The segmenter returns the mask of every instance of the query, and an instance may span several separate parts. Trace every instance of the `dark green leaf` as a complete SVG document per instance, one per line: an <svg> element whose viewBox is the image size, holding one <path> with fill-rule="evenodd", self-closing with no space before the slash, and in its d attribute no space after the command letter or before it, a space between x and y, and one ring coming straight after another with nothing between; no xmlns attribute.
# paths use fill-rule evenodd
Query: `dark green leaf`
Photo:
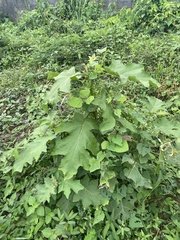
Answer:
<svg viewBox="0 0 180 240"><path fill-rule="evenodd" d="M95 206L93 207L103 206L107 204L108 204L109 199L102 194L102 190L98 188L98 180L90 180L86 175L81 181L81 183L84 187L85 188L77 193L79 194L75 194L73 200L75 202L82 201L83 206L85 209L89 207L91 205Z"/></svg>
<svg viewBox="0 0 180 240"><path fill-rule="evenodd" d="M140 186L144 186L144 187L152 189L150 188L152 188L151 184L147 179L143 177L139 171L138 166L138 164L136 163L131 167L133 168L126 169L128 168L124 169L124 173L126 177L133 180L135 184L136 187Z"/></svg>

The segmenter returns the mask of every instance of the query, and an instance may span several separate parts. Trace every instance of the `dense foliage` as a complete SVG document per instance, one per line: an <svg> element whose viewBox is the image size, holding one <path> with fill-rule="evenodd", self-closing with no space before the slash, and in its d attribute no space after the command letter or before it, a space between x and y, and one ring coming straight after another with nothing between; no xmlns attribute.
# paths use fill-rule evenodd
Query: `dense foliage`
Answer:
<svg viewBox="0 0 180 240"><path fill-rule="evenodd" d="M152 239L178 240L180 231L179 219L180 139L180 108L179 49L180 43L178 17L179 6L178 2L160 1L136 1L133 9L123 9L119 12L103 12L102 5L91 1L64 1L54 6L50 6L43 1L38 1L37 9L21 16L16 24L5 19L0 25L0 130L2 134L0 138L0 239L83 239L87 240L98 239L135 239L139 240Z"/></svg>

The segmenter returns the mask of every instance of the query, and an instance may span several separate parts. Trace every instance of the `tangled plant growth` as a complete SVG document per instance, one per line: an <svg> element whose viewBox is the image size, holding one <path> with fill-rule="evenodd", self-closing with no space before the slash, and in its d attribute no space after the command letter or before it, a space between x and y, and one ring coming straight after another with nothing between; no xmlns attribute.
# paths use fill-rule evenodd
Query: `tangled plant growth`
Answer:
<svg viewBox="0 0 180 240"><path fill-rule="evenodd" d="M147 209L153 207L152 198L157 198L156 209L164 196L157 196L158 189L162 187L166 177L165 172L168 164L164 162L170 151L172 151L170 160L172 165L171 180L174 184L169 190L170 198L163 200L172 202L174 211L174 222L170 223L172 228L177 220L176 212L178 208L173 199L173 190L177 191L176 179L178 175L173 176L179 153L179 130L177 124L170 122L166 117L160 117L166 108L163 102L153 97L149 97L141 106L130 101L123 93L123 86L129 81L138 81L146 87L159 85L156 81L143 71L142 66L135 64L124 65L118 60L113 60L110 66L104 66L102 59L93 55L82 73L76 73L74 68L64 71L56 77L56 81L43 100L43 107L48 116L42 119L40 126L35 129L27 141L21 143L11 150L3 155L2 160L5 179L12 171L14 180L9 179L5 184L4 203L2 210L2 221L4 228L4 237L8 237L8 231L18 237L22 236L38 239L56 239L60 237L75 239L89 239L96 236L100 239L117 239L127 237L140 237L148 233L148 228L150 232L149 236L153 236L153 230L157 233L158 229L152 230L152 226L143 228L151 215L145 216ZM6 225L13 220L3 214L7 211L17 211L18 226L29 225L31 222L31 229L17 228L16 224L11 223L9 230ZM17 202L13 209L9 209L10 200ZM165 135L171 136L175 139L167 142ZM141 233L133 233L132 229L143 229ZM90 218L86 220L85 215L91 208ZM168 221L168 205L166 215L162 221ZM20 172L24 177L23 182L16 172ZM161 231L158 236L166 236L166 232ZM16 161L5 161L11 157ZM26 185L30 180L31 186ZM76 85L72 89L71 84ZM13 186L13 180L17 185ZM105 225L103 231L101 225ZM176 231L173 236L177 237ZM26 217L21 220L21 216Z"/></svg>
<svg viewBox="0 0 180 240"><path fill-rule="evenodd" d="M121 13L111 18L100 18L95 22L91 19L79 21L64 19L61 23L65 30L59 31L57 23L51 30L50 22L34 23L33 27L26 25L22 28L23 19L16 25L4 22L1 26L1 47L0 64L1 70L0 125L3 135L9 131L1 145L0 166L0 239L9 239L104 239L179 239L179 160L180 156L179 107L179 87L178 62L179 37L178 32L157 37L143 33L137 35L136 29L130 30L122 20ZM24 16L24 19L34 20L31 12ZM39 5L38 15L44 6ZM50 11L51 7L46 6L45 10Z"/></svg>
<svg viewBox="0 0 180 240"><path fill-rule="evenodd" d="M153 34L160 32L179 31L180 20L179 15L180 9L180 5L179 1L156 0L155 0L136 0L133 9L125 9L122 15L122 17L126 18L128 28L135 29L139 31L145 31L150 33Z"/></svg>

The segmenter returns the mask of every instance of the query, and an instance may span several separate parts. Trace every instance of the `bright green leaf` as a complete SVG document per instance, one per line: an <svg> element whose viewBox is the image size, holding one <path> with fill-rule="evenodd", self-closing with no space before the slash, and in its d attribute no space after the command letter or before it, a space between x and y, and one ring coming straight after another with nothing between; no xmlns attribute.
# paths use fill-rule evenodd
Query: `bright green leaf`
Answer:
<svg viewBox="0 0 180 240"><path fill-rule="evenodd" d="M82 184L81 184L79 180L69 179L64 179L64 180L58 183L59 184L58 189L58 193L63 192L64 192L65 195L67 199L68 199L72 189L75 193L77 193L84 188Z"/></svg>
<svg viewBox="0 0 180 240"><path fill-rule="evenodd" d="M47 72L48 77L47 75L47 80L51 80L59 75L59 72L54 72L51 71Z"/></svg>
<svg viewBox="0 0 180 240"><path fill-rule="evenodd" d="M32 206L35 202L36 200L37 199L33 196L30 196L28 199L28 204Z"/></svg>
<svg viewBox="0 0 180 240"><path fill-rule="evenodd" d="M92 172L93 172L99 169L100 169L100 159L92 158L89 160L89 166L90 164L89 171Z"/></svg>
<svg viewBox="0 0 180 240"><path fill-rule="evenodd" d="M36 185L37 193L37 197L38 201L42 203L49 202L50 200L51 195L56 194L56 190L57 184L54 179L48 177L44 179L44 184L40 184Z"/></svg>
<svg viewBox="0 0 180 240"><path fill-rule="evenodd" d="M75 69L74 67L70 68L72 69L66 70L61 73L56 77L55 78L56 81L49 92L47 94L45 100L46 102L55 103L59 101L58 92L60 91L64 93L70 93L71 79L75 74Z"/></svg>
<svg viewBox="0 0 180 240"><path fill-rule="evenodd" d="M93 225L94 225L104 220L105 215L102 209L96 209L94 218Z"/></svg>
<svg viewBox="0 0 180 240"><path fill-rule="evenodd" d="M91 229L87 234L84 239L85 240L89 240L96 239L97 234L96 233L95 229Z"/></svg>
<svg viewBox="0 0 180 240"><path fill-rule="evenodd" d="M109 144L109 142L108 141L104 141L101 143L101 147L103 150L107 149L107 148Z"/></svg>
<svg viewBox="0 0 180 240"><path fill-rule="evenodd" d="M108 170L103 171L101 172L100 185L101 186L105 185L106 186L109 188L110 184L109 185L109 180L114 178L116 175L114 171Z"/></svg>
<svg viewBox="0 0 180 240"><path fill-rule="evenodd" d="M88 89L81 90L80 93L80 97L83 98L88 98L90 94L90 89L86 88Z"/></svg>
<svg viewBox="0 0 180 240"><path fill-rule="evenodd" d="M89 96L86 100L85 102L87 102L85 103L89 105L94 99L94 96Z"/></svg>
<svg viewBox="0 0 180 240"><path fill-rule="evenodd" d="M42 230L42 232L43 236L49 239L53 232L51 228L46 228Z"/></svg>
<svg viewBox="0 0 180 240"><path fill-rule="evenodd" d="M115 144L111 143L110 142L107 148L109 150L114 152L121 153L128 151L129 149L127 142L128 141L123 140L123 142L122 146L119 146Z"/></svg>
<svg viewBox="0 0 180 240"><path fill-rule="evenodd" d="M144 67L142 65L138 64L134 64L132 63L125 65L119 60L113 60L111 64L108 68L111 71L118 74L120 77L123 84L127 82L128 78L130 80L139 82L146 87L149 87L150 84L155 85L153 86L159 87L160 85L156 80L152 78L149 74L144 71Z"/></svg>
<svg viewBox="0 0 180 240"><path fill-rule="evenodd" d="M42 226L44 223L44 219L40 218L37 224L34 229L34 234L36 234Z"/></svg>
<svg viewBox="0 0 180 240"><path fill-rule="evenodd" d="M69 103L68 101L69 106L76 108L81 108L83 103L82 99L81 98L73 97L71 99L70 97Z"/></svg>
<svg viewBox="0 0 180 240"><path fill-rule="evenodd" d="M28 207L26 210L26 216L30 216L33 212L34 213L37 206L30 206L32 207Z"/></svg>
<svg viewBox="0 0 180 240"><path fill-rule="evenodd" d="M36 211L38 216L44 216L45 213L44 208L43 206L39 206Z"/></svg>
<svg viewBox="0 0 180 240"><path fill-rule="evenodd" d="M50 215L46 215L45 218L45 223L48 224L50 223L52 218L51 217Z"/></svg>

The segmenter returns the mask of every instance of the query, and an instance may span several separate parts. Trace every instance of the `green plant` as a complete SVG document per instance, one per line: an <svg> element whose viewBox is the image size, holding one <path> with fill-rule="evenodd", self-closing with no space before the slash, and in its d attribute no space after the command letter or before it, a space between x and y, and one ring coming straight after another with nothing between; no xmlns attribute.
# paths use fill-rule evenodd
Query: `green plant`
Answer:
<svg viewBox="0 0 180 240"><path fill-rule="evenodd" d="M105 13L95 21L89 17L93 8L83 8L81 20L75 19L76 11L72 20L68 20L61 5L51 6L44 6L40 0L37 9L25 15L15 24L8 22L0 24L1 45L0 50L0 121L0 189L0 238L5 240L22 238L33 239L110 239L158 239L179 239L179 156L180 152L179 139L179 52L179 35L173 27L173 33L166 33L159 31L159 35L152 35L151 28L136 31L132 26L133 15L130 9L110 18ZM174 24L177 19L176 15L171 18ZM154 28L160 29L160 20ZM142 65L151 76L144 72Z"/></svg>
<svg viewBox="0 0 180 240"><path fill-rule="evenodd" d="M61 73L55 77L55 82L43 99L43 108L47 116L41 119L39 127L35 128L28 140L25 139L13 149L4 153L1 159L1 186L4 186L1 210L1 223L2 238L9 239L13 237L22 237L37 239L55 239L59 238L82 239L121 239L132 238L137 239L154 236L162 237L162 224L169 221L168 217L164 216L157 218L154 231L153 223L148 226L150 234L145 226L151 217L147 212L150 208L154 217L162 211L163 215L167 210L169 205L165 204L158 210L164 195L158 196L159 188L163 193L164 183L167 177L164 161L167 152L166 141L179 141L180 134L176 123L172 123L166 118L161 116L161 111L167 111L164 102L154 97L149 97L137 104L130 100L123 92L128 81L137 82L148 88L150 86L159 87L159 83L143 70L143 66L136 64L125 64L115 58L109 66L105 63L106 49L99 49L96 55L91 56L82 73L76 72L74 67ZM177 188L176 180L172 178L173 185L169 192L172 197L168 200L171 205L171 214L177 203L172 194L173 190ZM175 223L168 223L172 226L176 224L177 216L174 210ZM173 162L176 153L170 158ZM140 234L133 230L140 229ZM173 146L178 151L179 146ZM156 198L156 206L153 205ZM173 236L177 236L177 232L175 232ZM172 176L171 171L167 172ZM9 174L13 176L11 180ZM163 228L167 236L167 231Z"/></svg>
<svg viewBox="0 0 180 240"><path fill-rule="evenodd" d="M139 31L143 29L144 32L144 30L149 33L154 34L160 32L167 32L171 31L175 32L179 30L179 11L180 5L177 1L159 0L155 1L151 0L146 1L142 0L137 0L134 5L132 9L132 10L127 9L122 11L122 16L121 20L124 16L126 22L127 19L128 24L126 24L128 28L130 27L134 29Z"/></svg>

